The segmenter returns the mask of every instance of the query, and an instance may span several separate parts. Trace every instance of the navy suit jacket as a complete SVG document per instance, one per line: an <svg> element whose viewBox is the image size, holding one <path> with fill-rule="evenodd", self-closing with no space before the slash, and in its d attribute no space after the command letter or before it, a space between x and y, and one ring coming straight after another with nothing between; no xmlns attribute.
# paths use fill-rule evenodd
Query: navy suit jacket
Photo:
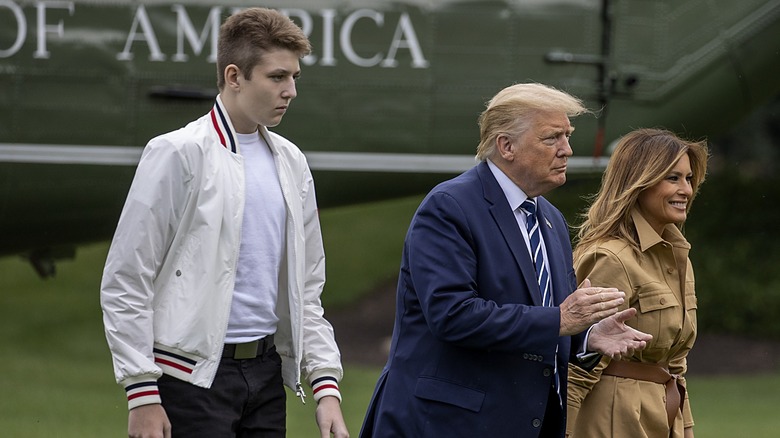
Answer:
<svg viewBox="0 0 780 438"><path fill-rule="evenodd" d="M467 172L434 188L423 201L415 214L405 240L397 292L395 324L388 361L380 376L361 431L362 437L536 437L539 433L552 383L556 351L561 382L562 399L566 400L566 373L569 360L576 359L571 337L559 337L560 313L557 307L543 307L532 260L513 212L501 188L486 163L482 162ZM576 287L569 231L562 214L545 199L538 197L538 210L550 268L555 306L559 305ZM582 341L579 335L573 339L577 347Z"/></svg>

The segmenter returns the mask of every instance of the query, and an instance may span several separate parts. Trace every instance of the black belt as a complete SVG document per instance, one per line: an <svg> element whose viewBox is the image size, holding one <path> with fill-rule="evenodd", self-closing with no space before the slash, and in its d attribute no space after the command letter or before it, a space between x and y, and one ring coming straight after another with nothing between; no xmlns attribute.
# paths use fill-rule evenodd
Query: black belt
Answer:
<svg viewBox="0 0 780 438"><path fill-rule="evenodd" d="M237 344L225 344L224 347L222 357L224 358L243 359L252 359L261 356L271 349L274 345L274 338L273 334L257 340L249 342Z"/></svg>

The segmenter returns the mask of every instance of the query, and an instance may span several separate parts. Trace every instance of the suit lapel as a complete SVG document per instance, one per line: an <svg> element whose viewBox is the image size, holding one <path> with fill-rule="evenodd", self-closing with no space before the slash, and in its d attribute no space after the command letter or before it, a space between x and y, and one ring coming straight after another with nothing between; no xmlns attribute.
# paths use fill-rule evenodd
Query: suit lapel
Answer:
<svg viewBox="0 0 780 438"><path fill-rule="evenodd" d="M486 162L482 162L478 166L477 170L483 186L484 197L490 206L489 211L513 255L514 259L521 271L527 290L534 305L541 305L541 294L538 284L535 280L535 269L531 258L513 212L510 209L503 191L490 170Z"/></svg>
<svg viewBox="0 0 780 438"><path fill-rule="evenodd" d="M568 239L568 229L559 230L554 227L553 222L548 217L548 206L540 202L539 209L540 224L545 245L546 253L548 261L553 292L553 301L554 305L560 304L562 298L566 297L570 291L565 291L568 287L566 279L566 272L562 272L567 265L563 250L559 244L560 239L559 232L567 233Z"/></svg>

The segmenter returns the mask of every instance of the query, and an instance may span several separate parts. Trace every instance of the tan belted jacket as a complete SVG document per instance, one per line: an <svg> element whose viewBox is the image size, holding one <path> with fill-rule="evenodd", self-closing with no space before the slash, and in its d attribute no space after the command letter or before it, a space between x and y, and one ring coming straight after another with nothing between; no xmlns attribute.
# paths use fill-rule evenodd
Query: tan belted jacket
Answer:
<svg viewBox="0 0 780 438"><path fill-rule="evenodd" d="M687 366L686 357L696 338L696 301L693 272L688 256L690 245L676 226L668 224L660 237L638 211L634 209L632 216L639 237L640 253L635 252L626 241L615 239L594 246L585 251L574 263L578 283L589 277L593 286L618 288L626 293L626 301L620 310L630 306L638 310L637 317L630 320L626 324L654 336L646 349L625 360L649 364L668 363L670 372L680 376L679 382L684 388ZM670 435L666 409L666 389L663 384L601 374L611 360L606 357L589 373L574 365L569 365L567 434L573 438L610 436L615 437L683 437L683 427L691 427L694 423L686 393L681 414L677 415Z"/></svg>

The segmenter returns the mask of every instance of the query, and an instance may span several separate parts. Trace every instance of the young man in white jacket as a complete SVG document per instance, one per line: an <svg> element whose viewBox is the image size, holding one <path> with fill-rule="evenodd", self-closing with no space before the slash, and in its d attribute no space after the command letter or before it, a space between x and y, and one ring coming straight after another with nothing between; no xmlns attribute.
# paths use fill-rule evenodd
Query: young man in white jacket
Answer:
<svg viewBox="0 0 780 438"><path fill-rule="evenodd" d="M325 279L324 255L312 176L302 152L292 143L266 128L278 125L296 93L295 82L300 73L299 59L311 51L308 39L294 23L276 11L254 7L229 17L220 29L217 66L219 95L211 112L181 129L153 138L145 148L109 250L101 286L101 304L117 382L126 388L129 408L128 433L129 437L173 437L285 436L286 421L285 383L303 399L302 377L308 380L318 405L316 419L323 436L348 437L341 410L338 384L343 372L331 325L324 319L320 298Z"/></svg>

